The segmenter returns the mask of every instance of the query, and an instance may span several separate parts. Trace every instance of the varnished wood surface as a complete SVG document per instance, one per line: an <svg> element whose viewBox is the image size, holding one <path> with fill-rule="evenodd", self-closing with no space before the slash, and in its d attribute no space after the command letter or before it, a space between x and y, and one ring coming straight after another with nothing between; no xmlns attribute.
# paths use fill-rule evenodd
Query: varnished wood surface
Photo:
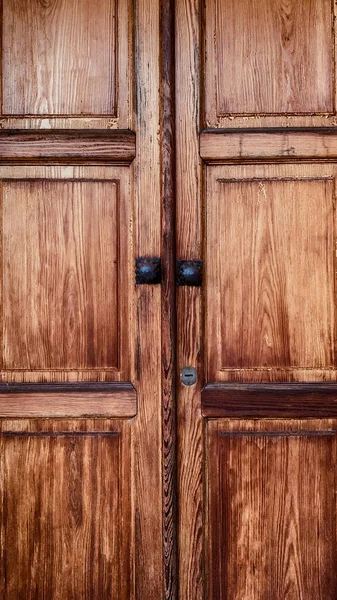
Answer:
<svg viewBox="0 0 337 600"><path fill-rule="evenodd" d="M229 114L283 114L332 113L334 109L334 14L332 4L323 0L292 0L288 1L278 0L272 4L267 0L260 0L257 4L246 0L239 4L233 0L214 0L206 3L205 24L206 75L204 93L206 108L206 121L212 125L219 116Z"/></svg>
<svg viewBox="0 0 337 600"><path fill-rule="evenodd" d="M67 383L51 384L34 383L22 384L0 384L0 418L9 418L48 417L52 418L69 417L85 417L92 416L112 418L133 417L137 414L137 396L135 388L129 383L89 383L84 382L72 384Z"/></svg>
<svg viewBox="0 0 337 600"><path fill-rule="evenodd" d="M174 39L174 22L175 0L162 0L160 17L162 50L161 57L161 101L162 119L161 142L162 200L163 204L162 215L162 380L162 401L163 413L162 417L163 487L163 552L164 574L164 600L177 600L178 584L177 553L177 435L176 402L176 309L175 276L175 135Z"/></svg>
<svg viewBox="0 0 337 600"><path fill-rule="evenodd" d="M82 1L52 0L48 2L19 0L15 3L5 0L2 5L3 39L3 66L2 70L3 86L3 97L2 102L4 114L19 115L47 115L116 114L116 96L117 80L116 63L117 37L116 33L117 9L115 0L101 0L98 6L87 0Z"/></svg>
<svg viewBox="0 0 337 600"><path fill-rule="evenodd" d="M279 383L251 384L219 383L207 384L202 391L201 398L203 416L208 418L237 417L274 417L287 418L314 417L337 416L337 383L321 383Z"/></svg>
<svg viewBox="0 0 337 600"><path fill-rule="evenodd" d="M321 168L309 165L294 167L251 167L243 174L243 168L208 167L206 270L207 316L206 322L208 381L218 381L219 374L238 369L251 373L255 370L264 371L280 368L293 372L302 369L333 369L335 364L334 349L334 247L336 235L334 216L334 180L323 175L315 179ZM332 178L335 172L330 169Z"/></svg>
<svg viewBox="0 0 337 600"><path fill-rule="evenodd" d="M165 596L163 548L164 503L163 494L163 447L162 366L161 338L162 324L162 304L161 285L141 285L136 287L135 295L136 321L136 334L133 375L138 394L138 414L133 425L134 511L135 559L135 600L156 600ZM161 228L162 192L161 170L162 166L160 130L162 126L161 74L160 47L161 40L160 1L138 0L134 3L136 76L135 83L136 122L134 127L137 137L137 153L133 165L135 177L134 181L135 207L133 215L136 224L135 235L135 256L161 256L162 250Z"/></svg>
<svg viewBox="0 0 337 600"><path fill-rule="evenodd" d="M135 133L131 131L82 131L66 130L36 131L0 130L0 162L11 164L18 162L43 163L49 162L69 164L85 162L85 164L117 163L119 162L128 164L134 159L136 139Z"/></svg>
<svg viewBox="0 0 337 600"><path fill-rule="evenodd" d="M132 565L130 561L131 525L130 425L127 421L31 421L2 421L0 437L1 554L0 567L0 593L3 600L33 599L72 600L76 598L110 600L114 597L123 600L130 600L132 585Z"/></svg>
<svg viewBox="0 0 337 600"><path fill-rule="evenodd" d="M228 130L204 130L200 135L200 154L204 161L209 162L257 160L265 161L292 160L335 160L337 156L337 139L336 130L332 128L306 129L297 130L293 129L282 130L271 128L270 129Z"/></svg>
<svg viewBox="0 0 337 600"><path fill-rule="evenodd" d="M8 369L98 368L119 367L118 312L118 229L119 191L117 182L101 181L27 181L7 181L2 183L3 217L3 256L4 266L3 289L3 339L4 345L3 368Z"/></svg>
<svg viewBox="0 0 337 600"><path fill-rule="evenodd" d="M13 165L1 165L0 172L2 195L2 257L4 261L2 289L3 293L3 339L7 339L1 366L3 382L51 381L130 380L130 342L133 326L132 297L134 285L134 270L132 236L132 208L129 171L126 167Z"/></svg>
<svg viewBox="0 0 337 600"><path fill-rule="evenodd" d="M204 504L203 488L204 482L203 455L203 421L201 416L200 393L203 377L203 348L201 336L202 328L202 288L188 287L177 287L177 376L178 500L178 540L179 598L189 600L204 600L206 591L204 573L204 531L203 526ZM197 260L202 258L202 184L198 134L200 114L200 61L202 50L201 29L201 3L197 0L176 1L175 28L176 123L176 260ZM195 386L187 387L181 383L180 374L185 365L197 368L198 379Z"/></svg>
<svg viewBox="0 0 337 600"><path fill-rule="evenodd" d="M335 497L336 421L322 419L306 421L291 420L243 421L231 420L209 421L208 426L208 491L209 587L208 598L220 600L256 600L261 597L267 600L334 600L337 592L336 563L336 501Z"/></svg>

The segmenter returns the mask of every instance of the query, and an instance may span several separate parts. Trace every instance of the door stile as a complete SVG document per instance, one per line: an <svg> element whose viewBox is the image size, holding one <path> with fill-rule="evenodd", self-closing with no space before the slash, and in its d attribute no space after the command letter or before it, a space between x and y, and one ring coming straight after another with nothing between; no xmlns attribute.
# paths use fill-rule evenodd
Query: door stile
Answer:
<svg viewBox="0 0 337 600"><path fill-rule="evenodd" d="M178 286L177 291L177 367L178 379L177 383L178 455L178 496L179 500L178 525L179 598L184 599L202 600L204 596L204 554L203 531L204 510L203 497L203 421L201 413L200 398L203 380L203 363L201 337L201 325L202 287ZM175 24L176 28L176 52L175 56L176 92L176 242L177 260L200 260L202 256L202 226L201 222L202 182L202 165L199 155L198 135L200 115L200 102L199 91L200 81L201 33L201 0L179 0L176 4ZM197 367L197 383L191 387L183 385L179 375L185 366Z"/></svg>
<svg viewBox="0 0 337 600"><path fill-rule="evenodd" d="M178 587L177 540L177 508L178 504L176 480L177 470L177 459L176 444L177 440L176 397L176 299L175 276L175 113L174 35L175 31L174 22L175 0L162 0L160 17L161 29L161 165L162 223L162 302L161 306L162 314L162 443L163 493L163 548L164 596L165 600L177 600Z"/></svg>

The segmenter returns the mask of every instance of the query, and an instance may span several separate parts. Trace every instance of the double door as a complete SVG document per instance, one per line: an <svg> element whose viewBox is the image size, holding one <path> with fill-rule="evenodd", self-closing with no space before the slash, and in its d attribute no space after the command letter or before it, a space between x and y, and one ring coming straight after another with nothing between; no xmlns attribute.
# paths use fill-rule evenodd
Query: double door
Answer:
<svg viewBox="0 0 337 600"><path fill-rule="evenodd" d="M0 466L1 528L0 595L4 600L151 599L222 600L333 600L337 595L336 516L336 241L335 192L337 144L334 5L327 0L252 1L216 0L99 0L3 0L0 156L1 202L1 303Z"/></svg>

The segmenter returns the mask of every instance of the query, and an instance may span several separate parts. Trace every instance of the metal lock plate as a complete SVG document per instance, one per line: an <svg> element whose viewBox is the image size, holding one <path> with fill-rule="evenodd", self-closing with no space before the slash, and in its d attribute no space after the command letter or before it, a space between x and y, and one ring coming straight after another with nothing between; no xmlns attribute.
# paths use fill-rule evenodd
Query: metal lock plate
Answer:
<svg viewBox="0 0 337 600"><path fill-rule="evenodd" d="M195 384L197 380L197 372L195 368L190 366L185 366L182 370L180 375L183 385L187 386L191 386Z"/></svg>

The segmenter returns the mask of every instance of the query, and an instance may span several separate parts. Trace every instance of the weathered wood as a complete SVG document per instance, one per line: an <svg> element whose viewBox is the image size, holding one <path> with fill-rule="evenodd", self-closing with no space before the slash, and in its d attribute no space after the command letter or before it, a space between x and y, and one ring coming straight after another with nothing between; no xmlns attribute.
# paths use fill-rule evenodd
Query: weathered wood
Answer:
<svg viewBox="0 0 337 600"><path fill-rule="evenodd" d="M177 287L177 368L178 376L186 365L197 368L197 383L193 386L183 386L179 377L177 384L178 452L178 554L179 576L179 599L200 600L205 599L203 514L204 508L203 486L204 482L203 459L203 423L200 407L200 392L203 379L203 370L204 366L201 336L202 329L201 312L201 287ZM176 244L177 260L200 260L202 256L202 198L201 161L199 155L198 129L200 122L200 101L201 17L199 0L184 0L176 2L175 24L176 32L176 198Z"/></svg>
<svg viewBox="0 0 337 600"><path fill-rule="evenodd" d="M215 0L206 3L204 27L205 43L205 85L203 92L208 126L213 126L222 115L276 115L302 115L314 113L334 113L334 6L324 0L291 0L287 2L278 0L272 4L267 0L256 2L244 0L239 4L234 0Z"/></svg>
<svg viewBox="0 0 337 600"><path fill-rule="evenodd" d="M320 172L319 165L268 166L259 167L208 167L206 223L207 230L205 282L207 308L206 319L207 381L218 381L222 373L240 369L249 377L253 370L271 372L278 368L294 373L302 369L332 370L335 365L334 347L335 275L334 270L335 240L336 236L334 167L330 166L330 177L314 175Z"/></svg>
<svg viewBox="0 0 337 600"><path fill-rule="evenodd" d="M131 422L116 420L31 420L0 421L0 472L1 476L0 497L1 508L0 591L2 600L14 600L20 598L47 598L51 600L80 598L84 600L99 598L106 600L116 596L121 600L129 600L132 596L132 564L130 560L130 548L132 537L131 502Z"/></svg>
<svg viewBox="0 0 337 600"><path fill-rule="evenodd" d="M111 418L134 417L137 413L137 396L135 388L129 383L94 383L84 382L82 383L72 383L46 384L40 383L0 384L0 418L17 418L46 417L53 418L78 417L82 418L92 416Z"/></svg>
<svg viewBox="0 0 337 600"><path fill-rule="evenodd" d="M269 420L265 421L240 421L236 420L212 421L208 422L208 463L208 522L207 535L209 542L208 568L209 578L208 598L220 600L254 600L259 598L285 600L289 598L311 600L333 600L337 594L336 559L336 501L335 492L336 436L336 420L325 419L306 421Z"/></svg>
<svg viewBox="0 0 337 600"><path fill-rule="evenodd" d="M162 437L163 433L161 328L162 324L162 298L160 285L138 285L136 289L136 323L135 368L133 375L138 394L139 411L133 427L134 451L133 459L134 471L135 551L135 596L137 600L156 600L163 597L165 588L163 552L163 458ZM134 163L135 173L135 218L137 225L135 236L135 256L161 257L162 253L161 222L162 199L161 160L161 61L159 60L161 41L160 0L135 0L135 53L136 75L135 85L137 152Z"/></svg>
<svg viewBox="0 0 337 600"><path fill-rule="evenodd" d="M203 416L209 418L234 417L261 417L300 418L337 417L337 383L325 383L281 383L249 384L221 383L207 384L202 391L201 399Z"/></svg>
<svg viewBox="0 0 337 600"><path fill-rule="evenodd" d="M41 163L51 162L55 164L72 164L76 163L99 164L131 163L135 156L136 137L133 131L92 131L57 130L45 131L14 131L0 130L0 163L14 164L18 162Z"/></svg>
<svg viewBox="0 0 337 600"><path fill-rule="evenodd" d="M162 117L161 140L162 245L162 322L161 326L162 344L162 436L163 470L162 478L163 488L163 554L164 576L164 600L178 600L177 540L177 447L176 390L176 305L175 282L175 120L174 35L174 22L175 0L162 0L160 4L161 40L161 113Z"/></svg>
<svg viewBox="0 0 337 600"><path fill-rule="evenodd" d="M205 162L238 161L268 161L325 160L337 160L337 136L336 129L328 128L310 129L310 128L298 130L294 129L278 130L273 128L263 130L259 129L222 130L204 130L200 136L200 154Z"/></svg>
<svg viewBox="0 0 337 600"><path fill-rule="evenodd" d="M116 62L118 45L116 23L118 23L117 4L116 0L101 0L99 9L89 0L68 2L64 0L49 2L27 2L20 0L14 4L8 0L2 2L3 41L3 65L2 70L3 110L4 114L21 115L44 114L48 115L115 114L117 109L116 94L118 83L116 68Z"/></svg>

